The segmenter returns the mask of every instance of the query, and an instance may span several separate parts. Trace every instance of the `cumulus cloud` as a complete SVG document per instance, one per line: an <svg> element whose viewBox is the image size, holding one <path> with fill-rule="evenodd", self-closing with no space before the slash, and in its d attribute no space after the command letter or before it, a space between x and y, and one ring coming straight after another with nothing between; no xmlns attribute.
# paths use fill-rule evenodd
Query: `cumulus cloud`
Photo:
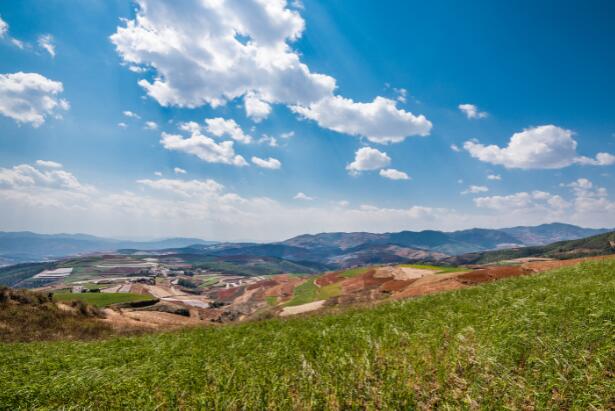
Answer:
<svg viewBox="0 0 615 411"><path fill-rule="evenodd" d="M451 147L450 145L451 150L456 151L454 152L459 152L462 150L455 144L451 144Z"/></svg>
<svg viewBox="0 0 615 411"><path fill-rule="evenodd" d="M346 167L350 174L356 175L363 171L375 170L387 167L391 161L390 157L385 153L370 147L362 147L355 152L355 158L353 162L349 163Z"/></svg>
<svg viewBox="0 0 615 411"><path fill-rule="evenodd" d="M261 99L252 92L248 92L244 97L244 105L247 116L257 123L268 117L272 110L271 105L265 101Z"/></svg>
<svg viewBox="0 0 615 411"><path fill-rule="evenodd" d="M484 186L472 185L470 185L467 189L461 192L461 194L475 194L489 191L488 187Z"/></svg>
<svg viewBox="0 0 615 411"><path fill-rule="evenodd" d="M432 123L423 117L395 108L395 102L378 96L370 103L359 103L335 95L336 80L330 76L312 72L292 47L292 43L300 38L305 28L305 22L297 9L287 8L287 2L279 0L265 2L257 0L204 2L197 0L185 0L180 6L173 2L160 0L137 0L138 7L135 19L125 20L125 26L117 28L111 39L124 62L135 71L154 71L154 80L143 78L138 82L154 100L164 106L197 107L207 104L216 107L238 98L243 98L246 114L255 121L261 121L271 113L271 104L285 104L304 117L315 120L323 127L350 134L364 136L376 142L398 142L411 135L428 135ZM326 110L334 108L342 118L338 119L329 116Z"/></svg>
<svg viewBox="0 0 615 411"><path fill-rule="evenodd" d="M269 169L276 170L281 168L281 162L278 160L274 158L270 157L268 159L264 159L254 156L251 159L252 162L259 167Z"/></svg>
<svg viewBox="0 0 615 411"><path fill-rule="evenodd" d="M407 173L394 169L390 168L388 169L382 169L379 171L379 175L385 178L387 178L393 180L409 180L410 178Z"/></svg>
<svg viewBox="0 0 615 411"><path fill-rule="evenodd" d="M615 156L609 153L601 152L596 155L594 159L584 156L582 156L575 158L575 162L582 165L606 166L615 164Z"/></svg>
<svg viewBox="0 0 615 411"><path fill-rule="evenodd" d="M181 168L177 167L175 167L174 170L175 174L186 174L187 172L187 171Z"/></svg>
<svg viewBox="0 0 615 411"><path fill-rule="evenodd" d="M302 192L298 192L292 199L306 201L310 201L314 200L314 198L309 196Z"/></svg>
<svg viewBox="0 0 615 411"><path fill-rule="evenodd" d="M51 80L37 73L28 73L19 72L11 74L0 74L0 114L10 118L21 124L28 123L34 127L40 127L48 117L61 118L61 112L69 109L69 102L57 96L63 92L63 86L61 82Z"/></svg>
<svg viewBox="0 0 615 411"><path fill-rule="evenodd" d="M125 110L127 111L123 111L123 115L129 118L140 119L142 118L137 114L131 111Z"/></svg>
<svg viewBox="0 0 615 411"><path fill-rule="evenodd" d="M150 130L156 130L158 129L158 125L156 122L152 121L146 121L144 127L145 129Z"/></svg>
<svg viewBox="0 0 615 411"><path fill-rule="evenodd" d="M237 166L244 166L248 165L244 157L235 153L233 141L228 141L216 142L213 138L203 135L199 128L192 128L190 137L186 138L176 134L162 133L161 143L165 149L187 153L196 156L202 160L211 163L219 163ZM183 125L181 128L189 132L190 128Z"/></svg>
<svg viewBox="0 0 615 411"><path fill-rule="evenodd" d="M117 126L124 129L128 127L128 125L124 122L120 122L116 124L118 125Z"/></svg>
<svg viewBox="0 0 615 411"><path fill-rule="evenodd" d="M325 98L306 107L302 106L293 106L292 110L304 117L315 121L322 127L342 133L358 136L363 136L374 143L397 143L402 141L409 135L427 136L433 124L422 115L416 116L409 112L396 108L395 101L381 97L376 97L372 103L357 103L349 99L338 96Z"/></svg>
<svg viewBox="0 0 615 411"><path fill-rule="evenodd" d="M507 146L502 148L495 145L486 146L476 141L471 140L464 143L464 149L469 152L471 156L485 162L503 166L507 168L534 169L559 169L575 163L597 165L607 165L615 163L615 157L607 153L599 153L595 159L577 156L577 143L572 137L574 132L552 125L545 125L526 129L524 131L513 134Z"/></svg>
<svg viewBox="0 0 615 411"><path fill-rule="evenodd" d="M489 174L487 177L488 180L492 180L499 181L502 179L500 175L494 174Z"/></svg>
<svg viewBox="0 0 615 411"><path fill-rule="evenodd" d="M39 46L40 47L44 49L53 59L56 55L55 46L53 36L49 34L45 34L39 36L37 41Z"/></svg>
<svg viewBox="0 0 615 411"><path fill-rule="evenodd" d="M236 141L248 144L251 143L252 139L251 135L246 135L236 122L232 119L216 118L211 118L209 119L205 119L205 123L207 124L207 130L216 137L220 137L226 135Z"/></svg>
<svg viewBox="0 0 615 411"><path fill-rule="evenodd" d="M487 117L489 113L479 111L478 107L476 105L470 104L460 104L458 107L461 112L469 119L482 119Z"/></svg>

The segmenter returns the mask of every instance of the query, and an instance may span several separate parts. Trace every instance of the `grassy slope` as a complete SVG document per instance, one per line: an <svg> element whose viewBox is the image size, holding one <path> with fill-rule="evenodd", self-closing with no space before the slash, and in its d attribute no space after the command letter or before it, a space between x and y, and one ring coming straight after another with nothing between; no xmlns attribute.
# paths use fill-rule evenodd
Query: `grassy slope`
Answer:
<svg viewBox="0 0 615 411"><path fill-rule="evenodd" d="M30 292L26 290L9 289L0 287L0 353L5 352L1 342L80 339L93 339L113 335L111 328L106 324L95 319L100 315L99 310L82 303L71 304L73 308L69 311L60 308L50 300L47 294ZM0 398L0 409L4 409L2 400ZM3 380L0 376L0 387Z"/></svg>
<svg viewBox="0 0 615 411"><path fill-rule="evenodd" d="M55 301L72 301L79 300L98 307L103 307L118 303L134 302L139 301L144 301L154 299L149 295L138 294L130 293L54 293L53 297Z"/></svg>
<svg viewBox="0 0 615 411"><path fill-rule="evenodd" d="M477 287L337 314L250 323L223 327L94 342L16 344L0 346L0 401L7 409L39 407L58 408L64 406L143 409L166 408L239 409L408 408L419 406L434 408L470 408L479 404L483 409L516 408L608 408L615 396L613 377L615 370L615 261L585 263L536 276L509 279Z"/></svg>

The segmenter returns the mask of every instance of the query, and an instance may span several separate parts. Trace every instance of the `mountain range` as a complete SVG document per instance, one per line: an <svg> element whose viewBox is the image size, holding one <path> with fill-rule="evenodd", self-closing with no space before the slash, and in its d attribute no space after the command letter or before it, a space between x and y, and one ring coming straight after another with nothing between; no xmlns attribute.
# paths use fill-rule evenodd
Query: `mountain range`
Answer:
<svg viewBox="0 0 615 411"><path fill-rule="evenodd" d="M26 262L51 260L62 257L95 252L114 252L119 249L127 249L150 250L181 247L197 244L209 244L214 243L195 238L172 238L149 241L130 241L105 238L84 234L40 234L27 231L23 232L0 232L0 266Z"/></svg>
<svg viewBox="0 0 615 411"><path fill-rule="evenodd" d="M271 257L326 268L334 268L365 264L413 261L438 261L450 256L505 248L544 245L558 241L578 239L607 232L610 229L594 229L559 223L553 223L536 226L523 226L499 229L482 229L476 228L451 232L428 230L418 232L406 231L379 234L367 232L304 234L283 241L270 243L221 243L193 238L173 238L151 241L128 241L105 238L82 234L38 234L30 232L0 232L0 264L5 265L31 261L43 261L68 256L96 252L114 252L120 250L124 253L153 250L182 254L195 254L222 257L250 256L257 257Z"/></svg>
<svg viewBox="0 0 615 411"><path fill-rule="evenodd" d="M247 256L260 257L274 257L302 264L333 269L370 264L409 262L439 262L448 257L491 250L549 244L557 241L577 239L608 232L608 229L589 229L561 223L553 223L532 227L516 227L501 229L472 229L450 232L427 230L419 232L407 231L377 234L369 232L305 234L281 242L264 244L246 243L219 243L211 245L193 245L188 247L165 251L180 254L197 254L221 257Z"/></svg>

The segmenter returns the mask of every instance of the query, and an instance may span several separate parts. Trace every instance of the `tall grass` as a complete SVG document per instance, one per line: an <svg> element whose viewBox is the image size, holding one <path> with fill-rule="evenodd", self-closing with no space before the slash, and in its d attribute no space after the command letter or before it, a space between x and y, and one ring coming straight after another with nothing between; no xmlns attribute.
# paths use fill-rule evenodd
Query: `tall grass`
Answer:
<svg viewBox="0 0 615 411"><path fill-rule="evenodd" d="M92 342L10 344L0 346L0 403L4 409L32 408L149 409L401 409L424 408L457 409L609 409L615 397L615 261L604 261L581 264L532 277L514 278L463 290L334 314L262 321L222 327Z"/></svg>

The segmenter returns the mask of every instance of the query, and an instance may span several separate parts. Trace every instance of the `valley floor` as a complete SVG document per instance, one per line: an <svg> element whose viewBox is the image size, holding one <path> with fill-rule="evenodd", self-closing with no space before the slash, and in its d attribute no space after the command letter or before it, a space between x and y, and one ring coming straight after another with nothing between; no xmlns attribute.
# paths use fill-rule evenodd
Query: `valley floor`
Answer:
<svg viewBox="0 0 615 411"><path fill-rule="evenodd" d="M0 345L0 409L40 408L147 409L387 409L430 408L537 409L607 409L615 407L615 259L591 261L531 276L516 277L464 289L359 309L343 309L339 313L271 320L89 342L44 342Z"/></svg>

